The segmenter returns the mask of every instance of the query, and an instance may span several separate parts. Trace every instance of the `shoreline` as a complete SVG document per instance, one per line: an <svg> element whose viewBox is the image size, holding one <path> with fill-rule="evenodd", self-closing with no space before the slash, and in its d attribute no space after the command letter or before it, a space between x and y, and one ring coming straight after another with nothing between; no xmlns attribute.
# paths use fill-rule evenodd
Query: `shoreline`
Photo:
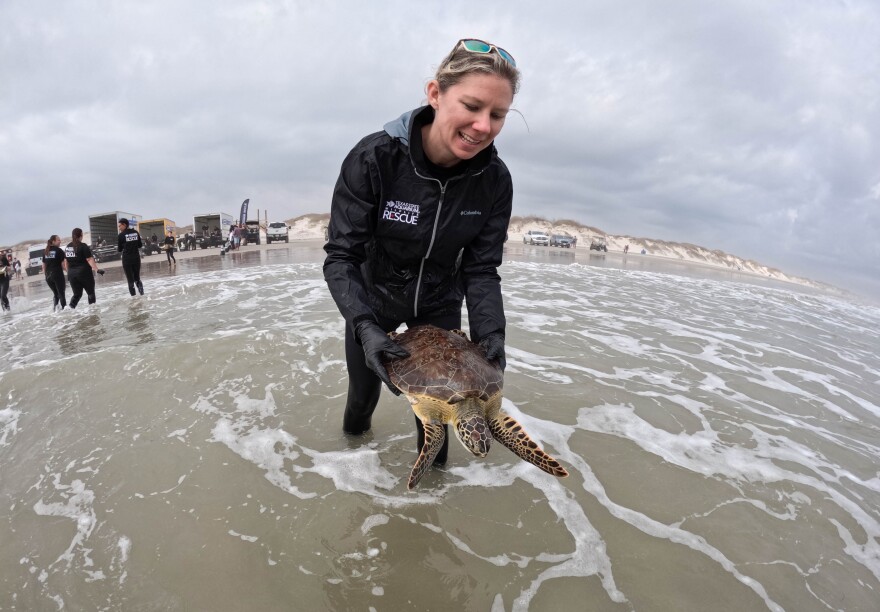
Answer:
<svg viewBox="0 0 880 612"><path fill-rule="evenodd" d="M530 247L522 241L526 229L542 228L549 234L559 233L576 237L581 246L575 248L582 258L584 252L590 253L589 247L592 237L599 236L605 238L608 249L605 254L619 257L624 262L652 261L658 267L663 261L670 265L694 266L718 274L741 275L743 279L760 279L837 296L858 299L857 295L827 284L788 274L780 270L718 251L711 251L703 247L682 243L673 243L650 239L608 234L600 230L569 221L551 222L544 219L529 217L512 217L504 253L516 252L518 246ZM275 243L284 245L317 242L322 244L329 220L329 213L311 213L288 220L290 243ZM209 256L213 250L209 248L193 252L180 252L176 254L178 258L185 259ZM20 260L26 261L27 251L20 248L14 252ZM25 285L31 280L41 278L40 275L12 282ZM162 255L151 256L143 258L144 265L152 261L157 261ZM537 247L563 251L569 250L556 247ZM624 248L628 243L631 247L628 254L624 254ZM113 263L107 263L107 269L114 267ZM85 233L84 239L89 240L89 234ZM253 247L244 247L245 253ZM604 253L592 252L599 257ZM646 250L644 254L640 252L642 248Z"/></svg>
<svg viewBox="0 0 880 612"><path fill-rule="evenodd" d="M761 285L772 284L805 292L814 292L842 297L836 293L785 278L775 278L748 270L738 270L709 263L654 254L625 253L611 249L608 253L592 251L587 247L566 248L528 245L510 239L504 246L504 262L519 261L561 265L572 263L619 269L642 270L647 272L691 275L699 277L744 282ZM232 262L237 257L251 253L276 251L280 250L312 252L311 257L318 261L323 259L324 239L313 237L297 237L286 243L248 245L222 256L220 247L174 252L179 263L216 257ZM145 280L161 278L168 272L177 274L177 269L167 267L167 257L163 253L142 257L142 275ZM35 285L46 286L42 274L27 276L23 274L22 280L12 279L10 283L10 295L27 295ZM121 269L122 265L120 260L97 264L99 268L107 270L104 281L110 283L125 280ZM180 273L190 273L184 268Z"/></svg>

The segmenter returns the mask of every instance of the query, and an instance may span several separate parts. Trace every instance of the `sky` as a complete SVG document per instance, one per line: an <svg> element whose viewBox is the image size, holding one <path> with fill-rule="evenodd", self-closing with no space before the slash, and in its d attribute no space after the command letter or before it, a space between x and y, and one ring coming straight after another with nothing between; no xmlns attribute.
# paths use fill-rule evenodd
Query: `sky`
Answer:
<svg viewBox="0 0 880 612"><path fill-rule="evenodd" d="M717 249L880 300L880 4L875 0L681 0L455 1L191 1L0 0L0 246L68 234L74 226L88 227L88 215L117 210L189 225L194 214L222 211L236 216L244 198L273 221L327 211L342 159L361 137L381 129L384 123L425 102L424 87L455 42L464 36L490 40L511 52L522 72L522 87L496 145L514 179L514 215L573 220L611 233L681 242Z"/></svg>

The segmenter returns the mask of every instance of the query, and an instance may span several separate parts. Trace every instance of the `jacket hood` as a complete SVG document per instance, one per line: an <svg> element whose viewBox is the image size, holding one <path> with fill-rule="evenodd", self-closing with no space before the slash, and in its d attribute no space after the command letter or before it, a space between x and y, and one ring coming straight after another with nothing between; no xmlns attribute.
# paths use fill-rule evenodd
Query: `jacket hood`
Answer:
<svg viewBox="0 0 880 612"><path fill-rule="evenodd" d="M384 131L392 137L399 140L409 148L411 142L421 142L420 138L415 140L411 138L412 131L432 122L434 117L434 109L428 105L405 112L397 118L386 123L383 127ZM493 143L470 160L467 173L473 175L480 173L497 157L497 151ZM410 158L414 166L422 170L416 162L419 156L414 156L410 149Z"/></svg>

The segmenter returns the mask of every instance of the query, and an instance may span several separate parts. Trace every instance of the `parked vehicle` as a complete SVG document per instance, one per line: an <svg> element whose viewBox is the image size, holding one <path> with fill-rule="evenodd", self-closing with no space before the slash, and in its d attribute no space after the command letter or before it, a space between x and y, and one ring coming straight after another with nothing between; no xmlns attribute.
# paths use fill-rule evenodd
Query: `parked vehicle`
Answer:
<svg viewBox="0 0 880 612"><path fill-rule="evenodd" d="M116 241L111 244L104 244L104 246L92 247L92 253L94 258L97 263L120 260L122 256L122 253L118 251Z"/></svg>
<svg viewBox="0 0 880 612"><path fill-rule="evenodd" d="M523 236L523 240L524 244L548 246L550 241L548 234L546 232L538 230L528 230Z"/></svg>
<svg viewBox="0 0 880 612"><path fill-rule="evenodd" d="M550 237L550 246L554 246L564 248L570 248L574 245L574 241L573 237L565 235L561 235L557 234Z"/></svg>
<svg viewBox="0 0 880 612"><path fill-rule="evenodd" d="M266 232L266 243L270 244L274 241L284 241L285 243L289 242L289 237L288 233L289 227L285 222L273 222L268 225Z"/></svg>
<svg viewBox="0 0 880 612"><path fill-rule="evenodd" d="M220 212L221 213L209 213L193 216L193 231L195 235L197 246L203 249L210 247L222 247L228 236L230 228L233 223L233 217L228 214Z"/></svg>
<svg viewBox="0 0 880 612"><path fill-rule="evenodd" d="M107 247L117 248L117 238L119 233L118 226L119 221L123 218L129 220L129 227L140 231L141 215L137 215L120 211L96 214L89 216L89 225L91 248L94 249L102 246ZM141 231L142 238L145 237Z"/></svg>
<svg viewBox="0 0 880 612"><path fill-rule="evenodd" d="M144 243L143 252L144 256L162 252L161 247L168 230L175 231L176 227L174 222L166 218L157 218L159 219L141 220L137 228L141 236ZM153 241L154 235L157 240Z"/></svg>
<svg viewBox="0 0 880 612"><path fill-rule="evenodd" d="M591 239L590 250L593 250L603 252L607 252L608 250L604 236L593 236Z"/></svg>
<svg viewBox="0 0 880 612"><path fill-rule="evenodd" d="M27 276L33 276L42 273L42 258L45 252L45 246L36 245L29 248L27 265L25 267L25 272Z"/></svg>
<svg viewBox="0 0 880 612"><path fill-rule="evenodd" d="M148 256L154 254L158 254L162 253L161 244L158 240L158 236L156 242L152 242L152 238L148 238L142 235L142 241L144 245L142 249L143 256Z"/></svg>
<svg viewBox="0 0 880 612"><path fill-rule="evenodd" d="M197 242L194 234L190 232L186 232L183 236L178 237L177 244L178 250L182 251L195 250L197 246Z"/></svg>
<svg viewBox="0 0 880 612"><path fill-rule="evenodd" d="M204 249L216 247L223 247L227 240L222 235L219 230L215 230L214 232L206 236L202 234L196 236L196 243L199 248Z"/></svg>
<svg viewBox="0 0 880 612"><path fill-rule="evenodd" d="M245 229L243 227L243 238L246 244L252 244L259 245L261 241L260 238L260 228L259 221L255 220L247 220Z"/></svg>

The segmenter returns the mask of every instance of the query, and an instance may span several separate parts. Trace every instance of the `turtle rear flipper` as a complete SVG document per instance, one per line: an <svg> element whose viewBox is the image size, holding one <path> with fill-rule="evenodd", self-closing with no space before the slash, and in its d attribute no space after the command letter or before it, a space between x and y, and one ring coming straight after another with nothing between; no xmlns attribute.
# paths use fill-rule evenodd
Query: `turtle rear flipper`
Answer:
<svg viewBox="0 0 880 612"><path fill-rule="evenodd" d="M508 415L500 413L497 417L489 422L490 427L493 437L521 458L550 474L559 477L567 477L568 473L557 460L545 452L530 438L521 425L514 419Z"/></svg>
<svg viewBox="0 0 880 612"><path fill-rule="evenodd" d="M427 470L433 463L443 445L445 438L445 429L443 424L433 423L423 423L424 431L424 444L411 472L408 483L408 489L413 489L418 483Z"/></svg>

